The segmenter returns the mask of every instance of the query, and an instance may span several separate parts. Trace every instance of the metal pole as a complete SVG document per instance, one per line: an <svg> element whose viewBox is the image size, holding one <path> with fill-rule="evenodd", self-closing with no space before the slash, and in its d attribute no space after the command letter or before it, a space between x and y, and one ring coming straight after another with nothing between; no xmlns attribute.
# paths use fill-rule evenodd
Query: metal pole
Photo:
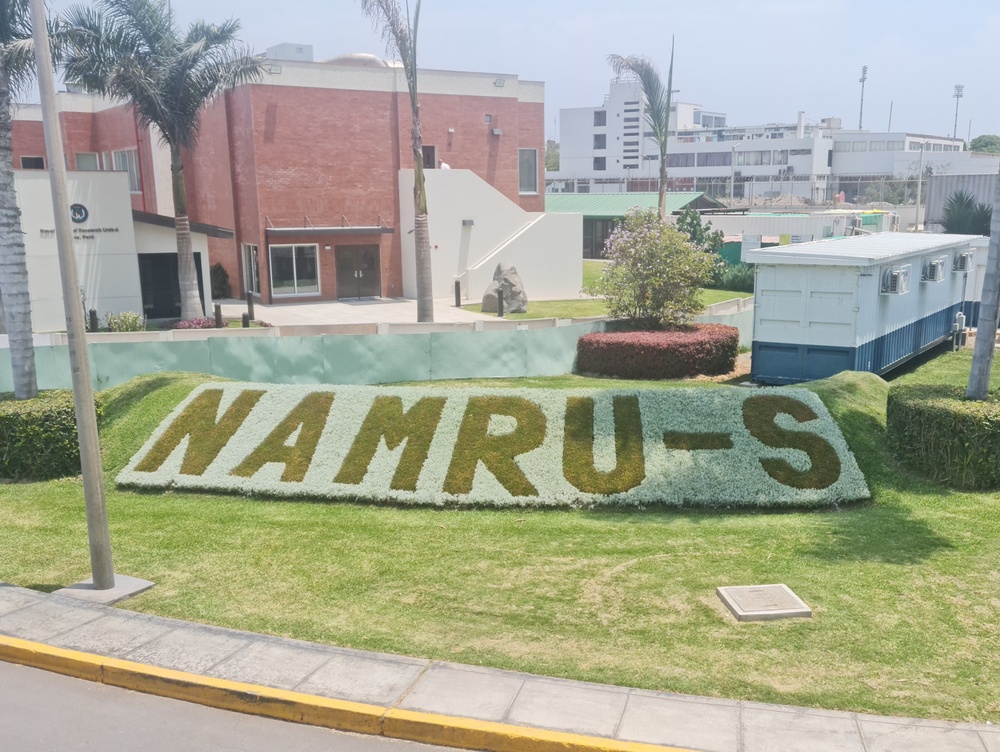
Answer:
<svg viewBox="0 0 1000 752"><path fill-rule="evenodd" d="M43 120L43 126L50 179L63 298L67 328L67 337L79 443L93 584L95 590L113 589L115 584L94 399L82 311L78 303L79 287L67 193L63 146L56 105L50 47L47 30L44 0L30 0L30 10Z"/></svg>
<svg viewBox="0 0 1000 752"><path fill-rule="evenodd" d="M953 138L957 138L957 126L959 106L960 99L963 97L964 91L964 85L958 84L954 86L954 92L953 97L956 99L954 124L953 129Z"/></svg>
<svg viewBox="0 0 1000 752"><path fill-rule="evenodd" d="M729 203L731 209L734 204L734 182L735 176L736 154L736 146L732 145L731 168L731 172L729 190Z"/></svg>
<svg viewBox="0 0 1000 752"><path fill-rule="evenodd" d="M920 154L918 170L918 180L916 202L915 232L920 232L920 227L921 197L922 189L923 163L924 149L926 142L921 142L920 149Z"/></svg>
<svg viewBox="0 0 1000 752"><path fill-rule="evenodd" d="M864 64L859 82L861 83L861 94L859 114L859 123L858 130L862 130L864 92L865 84L867 77L868 66Z"/></svg>

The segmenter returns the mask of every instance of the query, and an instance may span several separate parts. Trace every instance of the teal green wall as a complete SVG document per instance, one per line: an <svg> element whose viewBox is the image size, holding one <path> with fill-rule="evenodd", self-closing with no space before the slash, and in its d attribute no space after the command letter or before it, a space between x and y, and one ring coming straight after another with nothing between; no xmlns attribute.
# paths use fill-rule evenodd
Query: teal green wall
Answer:
<svg viewBox="0 0 1000 752"><path fill-rule="evenodd" d="M299 383L368 384L437 379L558 375L573 372L578 337L604 328L603 321L542 329L526 330L384 335L327 335L323 336L242 338L219 336L202 340L101 343L89 344L94 387L100 390L122 383L138 375L169 371L199 372L240 380L274 383ZM36 346L35 351L39 389L70 388L71 382L67 346ZM0 392L12 391L9 350L0 350Z"/></svg>

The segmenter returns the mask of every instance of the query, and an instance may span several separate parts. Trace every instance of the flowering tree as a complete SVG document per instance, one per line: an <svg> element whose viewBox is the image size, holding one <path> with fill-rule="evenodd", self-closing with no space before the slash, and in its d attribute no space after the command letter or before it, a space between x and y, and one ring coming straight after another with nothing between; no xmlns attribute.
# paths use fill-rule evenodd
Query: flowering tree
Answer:
<svg viewBox="0 0 1000 752"><path fill-rule="evenodd" d="M686 235L672 226L663 224L657 210L634 210L629 212L608 237L606 256L609 261L602 276L585 288L588 294L606 298L609 315L628 319L641 328L657 329L684 326L700 311L699 289L710 279L713 256L691 245Z"/></svg>

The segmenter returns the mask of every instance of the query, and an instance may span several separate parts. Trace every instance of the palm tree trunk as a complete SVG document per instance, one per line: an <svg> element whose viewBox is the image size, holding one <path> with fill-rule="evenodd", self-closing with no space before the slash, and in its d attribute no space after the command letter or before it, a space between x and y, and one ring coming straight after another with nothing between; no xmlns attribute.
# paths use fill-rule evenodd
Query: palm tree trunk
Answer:
<svg viewBox="0 0 1000 752"><path fill-rule="evenodd" d="M991 224L989 249L972 364L966 395L967 400L987 400L990 376L995 353L998 322L1000 315L1000 176L998 176L995 192Z"/></svg>
<svg viewBox="0 0 1000 752"><path fill-rule="evenodd" d="M15 399L28 399L38 395L32 334L32 326L24 241L14 181L12 158L11 98L9 81L5 73L0 69L0 294L3 300L3 310L8 337Z"/></svg>
<svg viewBox="0 0 1000 752"><path fill-rule="evenodd" d="M414 161L414 194L415 222L414 226L415 262L417 293L417 310L418 322L434 322L432 262L430 247L427 201L423 160L421 126L419 116L419 106L415 104L411 95L411 105L413 117L412 142Z"/></svg>
<svg viewBox="0 0 1000 752"><path fill-rule="evenodd" d="M204 316L198 289L196 270L193 255L190 222L187 213L186 188L184 182L182 157L179 146L171 144L171 170L173 197L174 201L179 290L180 290L181 320L191 320Z"/></svg>

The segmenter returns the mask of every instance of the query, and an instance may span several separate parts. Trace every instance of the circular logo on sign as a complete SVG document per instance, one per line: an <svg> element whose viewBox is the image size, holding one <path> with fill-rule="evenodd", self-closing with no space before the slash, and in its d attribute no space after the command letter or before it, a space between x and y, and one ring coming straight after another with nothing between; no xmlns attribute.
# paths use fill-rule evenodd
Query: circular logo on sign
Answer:
<svg viewBox="0 0 1000 752"><path fill-rule="evenodd" d="M83 223L88 219L89 215L88 209L82 204L77 203L71 205L70 208L71 220L75 223Z"/></svg>

